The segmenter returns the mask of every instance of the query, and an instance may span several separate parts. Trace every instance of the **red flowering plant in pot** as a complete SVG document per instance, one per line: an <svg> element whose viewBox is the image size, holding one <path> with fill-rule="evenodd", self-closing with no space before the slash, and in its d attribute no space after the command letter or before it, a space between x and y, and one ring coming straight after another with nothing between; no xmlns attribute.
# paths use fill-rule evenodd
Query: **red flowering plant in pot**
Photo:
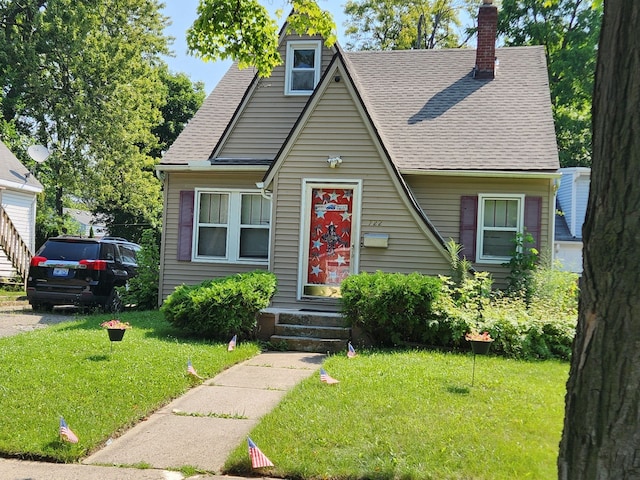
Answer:
<svg viewBox="0 0 640 480"><path fill-rule="evenodd" d="M465 335L465 339L470 342L474 354L486 354L489 350L491 344L494 340L487 331L480 333L476 330L473 330Z"/></svg>
<svg viewBox="0 0 640 480"><path fill-rule="evenodd" d="M112 319L101 323L101 327L107 329L109 336L110 341L121 341L123 337L126 330L133 327L128 322L123 322L118 319Z"/></svg>

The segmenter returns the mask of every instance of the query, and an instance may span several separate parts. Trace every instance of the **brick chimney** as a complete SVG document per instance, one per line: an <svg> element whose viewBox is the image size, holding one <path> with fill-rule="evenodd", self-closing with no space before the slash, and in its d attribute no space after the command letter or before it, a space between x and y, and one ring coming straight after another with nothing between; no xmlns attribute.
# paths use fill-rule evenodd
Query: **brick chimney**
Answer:
<svg viewBox="0 0 640 480"><path fill-rule="evenodd" d="M477 37L476 63L474 71L474 78L481 79L491 79L495 78L495 48L497 28L497 17L498 19L497 7L492 4L492 0L483 0L483 4L479 7Z"/></svg>

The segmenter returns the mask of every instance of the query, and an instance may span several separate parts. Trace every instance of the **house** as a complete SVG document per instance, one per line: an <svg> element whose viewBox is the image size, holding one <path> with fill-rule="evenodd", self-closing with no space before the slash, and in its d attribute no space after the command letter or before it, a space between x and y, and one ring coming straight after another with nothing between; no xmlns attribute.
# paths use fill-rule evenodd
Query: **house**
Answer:
<svg viewBox="0 0 640 480"><path fill-rule="evenodd" d="M559 169L561 177L557 193L557 204L554 245L555 258L560 262L562 269L576 273L582 273L582 251L583 247L582 236L582 227L585 219L589 194L591 169L587 167L570 167Z"/></svg>
<svg viewBox="0 0 640 480"><path fill-rule="evenodd" d="M479 12L478 49L344 52L338 45L328 49L319 37L281 33L280 52L285 62L267 78L258 78L253 71L232 66L164 156L156 171L164 183L164 217L161 253L160 298L165 299L177 286L256 269L269 269L278 277L278 291L272 303L274 309L338 312L341 279L355 273L381 271L436 275L451 274L444 244L450 237L464 246L463 254L479 269L492 272L497 285L503 284L508 273L502 264L510 259L516 232L531 231L539 249L552 251L555 202L554 184L559 166L544 47L495 48L497 9L486 0Z"/></svg>
<svg viewBox="0 0 640 480"><path fill-rule="evenodd" d="M104 222L95 215L88 211L75 208L67 208L63 208L63 213L69 216L77 226L79 235L87 237L93 236L97 238L108 236L108 230Z"/></svg>
<svg viewBox="0 0 640 480"><path fill-rule="evenodd" d="M3 282L12 281L18 276L25 278L31 256L35 249L35 230L37 195L43 191L43 187L30 171L21 163L2 141L0 141L0 196L1 200L0 217L0 278Z"/></svg>

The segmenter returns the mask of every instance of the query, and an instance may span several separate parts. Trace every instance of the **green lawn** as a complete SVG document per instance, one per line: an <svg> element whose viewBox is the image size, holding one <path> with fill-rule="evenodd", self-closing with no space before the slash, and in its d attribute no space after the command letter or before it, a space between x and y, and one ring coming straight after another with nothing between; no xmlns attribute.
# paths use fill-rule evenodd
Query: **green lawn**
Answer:
<svg viewBox="0 0 640 480"><path fill-rule="evenodd" d="M325 367L329 374L341 382L336 385L325 385L315 376L302 383L270 414L265 417L250 436L276 466L265 473L287 478L322 479L557 479L556 462L564 412L564 396L569 364L554 361L528 362L485 356L476 357L474 386L472 386L473 355L414 352L401 353L362 353L350 360L343 356L333 356L326 361ZM246 445L240 445L224 467L228 473L242 474L251 471Z"/></svg>
<svg viewBox="0 0 640 480"><path fill-rule="evenodd" d="M341 355L329 357L323 367L341 383L327 386L315 375L298 385L271 414L266 415L250 436L277 467L263 473L293 479L550 479L557 478L555 466L563 419L565 386L569 365L560 361L530 362L478 355L472 387L473 355L424 352L361 352L353 360ZM188 358L201 375L209 378L223 369L258 353L256 344L241 343L233 353L226 350L226 345L180 338L158 312L133 312L119 315L135 327L127 331L123 341L111 345L99 324L110 316L97 315L0 340L0 454L70 462L82 458L114 436L199 382L185 375ZM246 443L242 442L230 457L225 467L228 473L251 473ZM58 438L58 425L61 414L80 439L78 444L63 443Z"/></svg>
<svg viewBox="0 0 640 480"><path fill-rule="evenodd" d="M233 352L227 352L227 345L180 338L159 312L127 312L118 317L134 326L126 332L123 341L110 344L106 331L98 325L111 317L107 315L96 315L0 340L0 454L69 462L85 456L108 439L141 420L150 413L200 382L186 375L187 362L190 358L200 376L210 377L231 365L258 354L258 345L242 343ZM64 417L70 427L79 438L79 444L62 443L58 438L59 416Z"/></svg>

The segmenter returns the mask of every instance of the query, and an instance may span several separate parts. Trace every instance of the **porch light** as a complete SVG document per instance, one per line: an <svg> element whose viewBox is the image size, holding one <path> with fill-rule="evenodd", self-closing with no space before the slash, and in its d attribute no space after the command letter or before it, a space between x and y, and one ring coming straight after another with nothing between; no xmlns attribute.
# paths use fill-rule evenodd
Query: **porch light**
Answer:
<svg viewBox="0 0 640 480"><path fill-rule="evenodd" d="M327 160L328 163L330 168L337 168L343 161L341 157L339 156L335 156L333 157L329 157Z"/></svg>

